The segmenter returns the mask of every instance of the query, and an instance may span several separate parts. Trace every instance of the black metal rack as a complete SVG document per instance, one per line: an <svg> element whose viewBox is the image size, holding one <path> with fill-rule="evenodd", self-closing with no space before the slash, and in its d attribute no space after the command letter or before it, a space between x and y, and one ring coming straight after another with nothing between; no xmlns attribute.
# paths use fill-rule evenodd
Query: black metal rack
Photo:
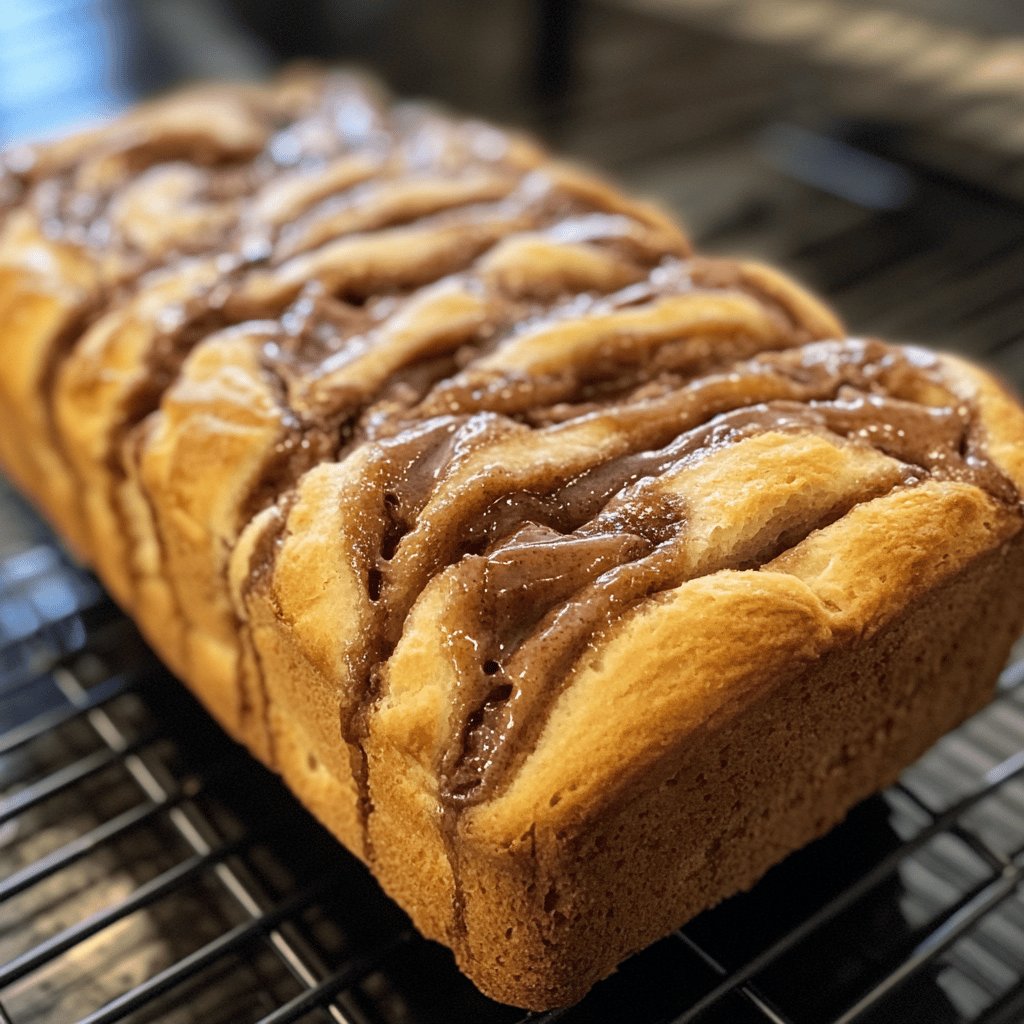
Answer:
<svg viewBox="0 0 1024 1024"><path fill-rule="evenodd" d="M503 1024L530 1020L582 1024L898 1022L902 1024L1012 1023L1024 1020L1024 652L1006 671L995 703L936 746L889 791L860 805L839 828L774 869L751 893L734 898L632 959L572 1010L532 1016L487 1001L456 971L447 952L419 938L358 862L343 851L272 777L226 740L180 685L166 674L92 578L71 563L18 501L0 489L0 1021L5 1024L325 1022L357 1024ZM1010 200L935 173L877 129L807 116L801 96L779 99L779 60L767 51L699 35L669 23L608 10L588 15L579 31L573 87L537 121L568 151L613 167L627 183L677 205L704 250L752 253L779 262L828 295L858 329L964 349L1024 384L1024 210ZM785 80L799 94L807 85L796 72ZM680 90L680 67L693 71Z"/></svg>
<svg viewBox="0 0 1024 1024"><path fill-rule="evenodd" d="M272 778L222 737L179 685L166 675L92 579L50 546L37 546L0 564L0 856L0 1021L98 1024L120 1021L385 1022L684 1022L1017 1021L1024 1013L1024 733L1024 659L1007 669L996 702L911 768L896 787L860 806L840 828L774 870L752 893L735 898L630 961L574 1010L528 1016L480 997L457 972L447 953L419 938L355 860L342 851Z"/></svg>

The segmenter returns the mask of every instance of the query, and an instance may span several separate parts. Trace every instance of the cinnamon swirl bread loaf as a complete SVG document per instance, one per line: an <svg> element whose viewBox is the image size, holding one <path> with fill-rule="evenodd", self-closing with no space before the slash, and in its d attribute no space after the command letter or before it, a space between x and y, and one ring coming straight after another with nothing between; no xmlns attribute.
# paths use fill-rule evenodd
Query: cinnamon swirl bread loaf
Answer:
<svg viewBox="0 0 1024 1024"><path fill-rule="evenodd" d="M450 945L466 973L494 998L537 1009L571 1002L627 955L759 877L772 863L833 824L985 700L1022 620L1024 413L986 374L953 358L848 336L828 309L780 274L753 263L696 256L672 221L516 136L410 104L390 105L358 79L299 73L266 86L201 87L146 106L99 130L5 155L0 236L0 303L6 323L0 379L0 459L226 729L285 778L302 801L367 864L424 933Z"/></svg>

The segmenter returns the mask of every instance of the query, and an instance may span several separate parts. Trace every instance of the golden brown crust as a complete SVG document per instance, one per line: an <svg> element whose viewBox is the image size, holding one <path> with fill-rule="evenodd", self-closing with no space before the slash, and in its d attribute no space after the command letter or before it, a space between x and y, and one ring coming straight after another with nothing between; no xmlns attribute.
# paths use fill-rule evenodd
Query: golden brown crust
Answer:
<svg viewBox="0 0 1024 1024"><path fill-rule="evenodd" d="M853 804L888 784L938 737L984 705L1020 626L1020 589L1007 582L1024 571L1024 544L1019 533L1008 545L987 553L905 608L866 641L844 642L809 664L789 666L772 678L762 675L746 698L648 758L645 773L604 803L601 816L586 818L563 808L564 796L545 823L506 843L486 832L467 845L466 885L475 916L474 943L463 950L461 964L492 997L535 1007L570 1004L620 959L730 894L751 887L769 867L840 820Z"/></svg>
<svg viewBox="0 0 1024 1024"><path fill-rule="evenodd" d="M107 128L8 156L9 184L21 195L0 226L0 301L12 338L0 384L0 461L99 573L156 647L230 733L284 777L303 802L370 867L425 933L449 944L472 979L497 998L539 1009L571 1001L631 951L756 878L786 852L825 829L984 699L1020 621L1024 412L983 372L959 360L847 337L831 311L775 270L750 262L696 257L670 218L512 135L408 105L390 109L376 89L352 78L295 74L263 88L204 87L145 107Z"/></svg>
<svg viewBox="0 0 1024 1024"><path fill-rule="evenodd" d="M48 244L39 236L38 227L18 210L7 219L0 242L0 307L11 342L5 347L4 372L0 381L0 456L9 475L39 504L80 556L88 551L79 512L77 488L61 457L55 451L54 428L38 395L51 384L51 348L61 348L91 302L90 271L87 261L65 247ZM18 443L23 434L34 440L33 444Z"/></svg>
<svg viewBox="0 0 1024 1024"><path fill-rule="evenodd" d="M1002 384L974 365L945 352L940 358L950 387L965 400L975 404L982 429L985 433L985 444L991 458L1024 494L1024 445L1020 444L1024 432L1024 410Z"/></svg>

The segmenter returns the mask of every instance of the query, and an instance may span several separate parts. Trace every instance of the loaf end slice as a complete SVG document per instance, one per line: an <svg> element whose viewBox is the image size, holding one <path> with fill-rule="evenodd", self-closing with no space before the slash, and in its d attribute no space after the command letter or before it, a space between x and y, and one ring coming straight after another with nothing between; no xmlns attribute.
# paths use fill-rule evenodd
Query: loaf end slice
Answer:
<svg viewBox="0 0 1024 1024"><path fill-rule="evenodd" d="M915 497L916 509L894 499L865 508L863 548L845 549L834 533L851 531L846 521L756 572L724 572L694 581L644 606L620 625L593 660L582 666L553 709L543 736L504 794L466 813L454 828L438 808L435 778L411 752L435 707L426 696L419 716L409 695L377 712L375 744L381 805L389 810L373 820L376 871L425 932L455 947L461 968L493 998L538 1010L572 1003L625 958L724 898L749 887L788 853L830 829L859 801L889 784L939 737L985 704L1024 618L1019 582L1024 568L1024 537L978 496L954 489ZM884 537L917 529L921 557L894 568ZM953 523L970 539L954 554L935 555L926 540ZM396 655L393 671L425 667L430 656L412 641ZM844 588L855 595L856 609L834 602ZM871 583L870 570L889 575L885 591ZM820 545L828 545L829 563L820 562Z"/></svg>

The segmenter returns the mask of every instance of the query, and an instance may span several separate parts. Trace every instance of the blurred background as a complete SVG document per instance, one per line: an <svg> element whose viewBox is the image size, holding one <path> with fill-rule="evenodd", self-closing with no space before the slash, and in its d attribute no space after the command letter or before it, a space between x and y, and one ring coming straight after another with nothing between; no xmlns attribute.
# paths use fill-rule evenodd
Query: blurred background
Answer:
<svg viewBox="0 0 1024 1024"><path fill-rule="evenodd" d="M0 4L0 136L5 140L54 132L194 77L260 77L286 61L307 57L365 65L404 95L433 97L470 112L531 128L559 149L610 170L631 189L657 197L677 210L699 244L709 251L754 254L780 263L834 299L854 329L969 350L1024 385L1024 9L1017 0L492 0L374 0L3 0Z"/></svg>
<svg viewBox="0 0 1024 1024"><path fill-rule="evenodd" d="M413 936L400 913L275 780L225 740L185 692L162 675L94 581L68 562L33 515L0 482L0 1024L112 1023L221 1024L514 1024L824 1024L1022 1024L1024 1015L1024 660L1008 670L996 701L825 838L788 859L750 893L732 899L631 960L572 1012L529 1017L483 999L459 976L446 952ZM967 351L1024 390L1024 4L1017 0L102 0L0 0L0 143L46 135L110 114L138 99L200 77L257 78L300 58L362 65L406 96L429 97L479 115L524 127L676 211L704 251L752 255L780 264L831 299L854 330Z"/></svg>

